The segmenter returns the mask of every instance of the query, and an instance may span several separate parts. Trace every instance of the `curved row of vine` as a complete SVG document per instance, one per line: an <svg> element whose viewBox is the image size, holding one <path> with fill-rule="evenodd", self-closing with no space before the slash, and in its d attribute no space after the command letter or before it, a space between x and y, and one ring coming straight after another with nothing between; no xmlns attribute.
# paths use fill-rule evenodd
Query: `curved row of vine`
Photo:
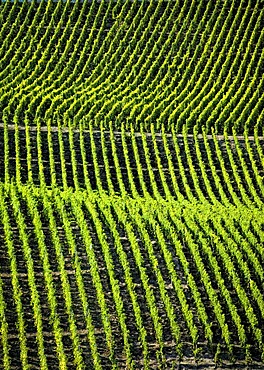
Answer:
<svg viewBox="0 0 264 370"><path fill-rule="evenodd" d="M143 126L145 131L165 129L180 132L185 124L190 131L196 124L200 132L203 126L208 132L213 126L218 134L226 128L230 134L233 126L239 133L245 129L253 132L254 124L262 122L263 112L263 23L264 11L260 1L253 2L205 1L197 3L185 1L182 7L179 1L163 3L159 2L117 1L110 0L106 2L87 1L81 2L43 2L1 3L0 8L1 23L0 34L1 45L0 50L0 107L2 120L9 124L34 125L39 118L45 126L48 120L60 119L64 125L77 125L81 123L86 127L90 125L108 128L111 121L116 129L125 124L129 128L131 123L137 131Z"/></svg>

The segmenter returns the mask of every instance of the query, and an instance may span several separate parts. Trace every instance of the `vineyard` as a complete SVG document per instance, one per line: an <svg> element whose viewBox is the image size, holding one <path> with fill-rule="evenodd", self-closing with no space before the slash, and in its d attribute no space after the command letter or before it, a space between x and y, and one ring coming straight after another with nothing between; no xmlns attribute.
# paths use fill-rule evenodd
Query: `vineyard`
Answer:
<svg viewBox="0 0 264 370"><path fill-rule="evenodd" d="M85 370L126 369L143 370L245 369L260 370L264 368L264 9L263 1L190 1L105 0L61 1L7 1L0 2L0 369Z"/></svg>

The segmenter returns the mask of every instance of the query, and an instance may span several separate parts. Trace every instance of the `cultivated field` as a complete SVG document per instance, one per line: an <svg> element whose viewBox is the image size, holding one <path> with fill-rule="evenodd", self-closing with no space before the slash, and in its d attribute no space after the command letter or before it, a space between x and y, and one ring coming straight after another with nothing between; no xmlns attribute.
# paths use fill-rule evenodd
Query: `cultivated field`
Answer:
<svg viewBox="0 0 264 370"><path fill-rule="evenodd" d="M0 369L86 370L115 369L245 369L260 370L264 368L264 65L264 7L262 1L136 1L126 0L57 2L43 1L0 2Z"/></svg>

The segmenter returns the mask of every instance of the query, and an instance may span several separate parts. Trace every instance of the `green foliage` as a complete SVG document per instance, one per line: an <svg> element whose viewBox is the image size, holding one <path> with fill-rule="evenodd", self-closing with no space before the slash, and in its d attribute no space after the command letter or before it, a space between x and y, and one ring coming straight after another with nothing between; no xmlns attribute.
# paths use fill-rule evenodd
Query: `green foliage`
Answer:
<svg viewBox="0 0 264 370"><path fill-rule="evenodd" d="M0 368L45 369L165 369L179 366L183 356L198 362L205 355L217 364L223 360L263 363L264 281L264 226L263 71L263 7L260 2L203 0L198 2L109 0L76 2L6 2L1 4L0 55L0 194Z"/></svg>
<svg viewBox="0 0 264 370"><path fill-rule="evenodd" d="M0 31L1 46L0 51L1 68L0 73L0 116L10 124L28 125L38 118L44 118L45 125L50 119L53 126L57 124L55 116L73 126L81 124L87 126L120 129L123 124L132 123L137 131L139 122L146 131L163 129L170 133L173 127L178 134L185 124L189 133L196 124L200 131L203 126L208 133L213 126L217 133L222 133L226 128L230 134L233 126L240 134L245 128L253 133L255 123L263 117L263 29L264 11L260 1L252 2L242 1L238 4L228 1L202 1L189 5L187 1L181 7L178 2L126 1L122 2L108 1L104 4L96 1L79 3L62 2L16 3L1 8L0 16L5 20Z"/></svg>

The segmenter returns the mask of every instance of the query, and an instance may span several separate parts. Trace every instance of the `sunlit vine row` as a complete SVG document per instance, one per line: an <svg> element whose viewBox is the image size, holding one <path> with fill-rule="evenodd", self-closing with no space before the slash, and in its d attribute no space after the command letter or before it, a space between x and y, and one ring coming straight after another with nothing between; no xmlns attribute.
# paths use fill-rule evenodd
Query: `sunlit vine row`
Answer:
<svg viewBox="0 0 264 370"><path fill-rule="evenodd" d="M12 177L18 184L29 183L42 186L79 189L96 190L110 194L129 194L134 197L140 196L171 199L186 199L196 202L209 201L214 204L231 204L262 207L264 198L263 167L263 138L259 136L250 136L246 130L241 137L233 128L233 136L228 136L226 129L220 139L212 129L212 135L198 134L198 127L194 126L193 135L189 135L185 125L181 135L177 135L173 128L171 136L164 133L156 134L153 128L150 134L142 130L137 134L132 124L130 131L125 131L124 125L121 132L116 132L110 122L110 131L105 131L101 125L101 131L94 131L91 124L88 131L81 126L78 131L72 128L64 129L59 120L57 127L51 126L51 119L47 123L47 129L43 130L39 119L36 130L31 131L28 122L23 130L17 123L12 128L5 123L0 132L3 139L3 169L0 180L9 182Z"/></svg>
<svg viewBox="0 0 264 370"><path fill-rule="evenodd" d="M141 2L127 0L100 2L41 2L37 4L29 2L2 4L1 8L3 23L0 32L1 45L0 98L1 117L11 123L34 125L39 117L45 126L50 118L53 125L58 117L67 125L102 126L109 129L111 121L114 128L120 128L124 123L128 129L131 124L138 130L140 125L150 132L152 126L156 132L163 127L168 132L173 126L177 134L185 124L189 132L196 124L199 130L204 126L208 133L213 126L219 134L225 127L230 133L233 126L240 134L245 128L252 133L256 122L260 122L263 115L263 14L263 8L260 1L250 3L243 1L238 3L226 1L190 3L186 1L182 7L178 2Z"/></svg>
<svg viewBox="0 0 264 370"><path fill-rule="evenodd" d="M146 370L154 359L162 366L167 356L167 346L170 340L176 362L184 355L186 343L190 342L194 358L207 347L217 361L227 350L231 360L235 360L238 343L246 361L252 361L252 354L264 357L262 320L264 316L262 259L264 242L262 212L256 208L251 212L247 206L225 206L207 203L191 203L185 200L177 201L156 200L149 197L144 200L94 193L36 189L30 185L11 185L1 187L1 225L4 230L3 251L8 257L10 273L3 273L0 266L1 335L2 359L5 370L17 360L23 369L30 368L32 359L28 342L33 328L38 363L42 370L50 367L49 342L45 328L49 319L54 343L53 356L57 356L59 368L87 368L87 360L91 368L102 369L108 360L113 369L121 367L120 354L128 369L137 368L140 360ZM16 316L19 345L19 358L14 355L11 344L12 337L10 315L10 294L16 305ZM71 342L71 356L67 358L68 348L64 339L66 334ZM27 280L28 291L24 290L22 296L23 274ZM15 226L18 231L18 239L10 238ZM250 228L252 232L245 239L240 236ZM150 350L154 340L156 344L155 357ZM137 340L131 330L132 324L136 326ZM47 301L43 301L42 287L45 287ZM81 316L85 329L79 329ZM109 351L109 356L105 359L102 351ZM11 290L4 289L9 282L12 286ZM30 299L25 304L24 298L26 293ZM255 239L261 240L255 249ZM58 280L62 287L58 295ZM35 322L29 325L30 315ZM89 358L83 348L89 349ZM95 314L93 306L99 307Z"/></svg>

